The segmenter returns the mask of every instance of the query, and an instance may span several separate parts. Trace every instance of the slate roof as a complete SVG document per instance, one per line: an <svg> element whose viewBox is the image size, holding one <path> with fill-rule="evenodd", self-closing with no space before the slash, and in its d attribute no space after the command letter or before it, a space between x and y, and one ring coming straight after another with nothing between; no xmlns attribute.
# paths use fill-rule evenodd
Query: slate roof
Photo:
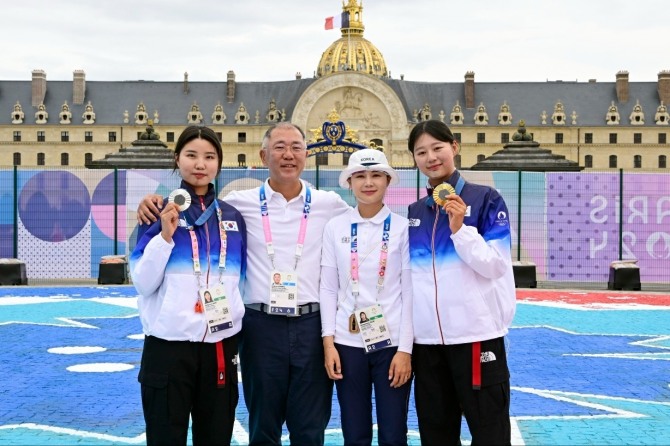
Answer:
<svg viewBox="0 0 670 446"><path fill-rule="evenodd" d="M547 126L551 126L551 118L556 102L561 100L566 114L566 126L571 126L571 112L577 111L577 126L605 126L605 116L612 101L618 106L622 126L629 126L628 118L638 99L645 114L645 127L656 126L653 117L660 102L656 82L629 82L629 100L625 103L617 102L615 82L531 82L475 83L475 109L465 109L464 83L419 82L388 78L379 80L386 83L394 90L405 107L408 122L413 120L412 113L428 102L434 118L444 109L446 123L457 99L462 107L466 125L473 125L476 106L483 102L489 116L489 126L497 126L497 116L501 106L506 100L513 117L513 127L522 118L528 126L541 126L540 113L547 112ZM64 101L69 103L73 124L81 124L85 105L90 100L96 114L96 125L123 125L123 110L128 110L130 124L134 123L134 116L139 101L143 102L151 119L155 109L160 113L160 124L185 125L187 113L194 102L198 104L207 124L211 123L211 115L217 103L221 103L227 116L226 125L235 125L234 116L242 102L250 115L250 123L254 124L256 110L260 111L260 123L264 125L270 99L274 98L279 111L285 109L289 119L297 102L306 89L317 80L313 77L293 80L270 82L236 82L235 103L229 104L226 97L226 82L189 82L189 93L183 93L184 82L123 81L86 81L86 93L84 105L72 104L73 81L47 81L47 90L44 102L50 117L46 126L60 125L58 116ZM31 106L31 80L21 81L0 80L0 125L10 125L14 104L19 100L25 115L24 124L35 124L35 108Z"/></svg>

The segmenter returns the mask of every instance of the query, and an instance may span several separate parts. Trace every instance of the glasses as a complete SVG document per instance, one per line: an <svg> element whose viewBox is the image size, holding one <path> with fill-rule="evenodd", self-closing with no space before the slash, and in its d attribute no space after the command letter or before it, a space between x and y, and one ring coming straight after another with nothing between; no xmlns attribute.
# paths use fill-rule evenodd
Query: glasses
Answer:
<svg viewBox="0 0 670 446"><path fill-rule="evenodd" d="M299 145L286 146L282 144L271 147L270 149L273 153L282 154L289 150L294 154L300 154L305 152L306 150L305 146Z"/></svg>

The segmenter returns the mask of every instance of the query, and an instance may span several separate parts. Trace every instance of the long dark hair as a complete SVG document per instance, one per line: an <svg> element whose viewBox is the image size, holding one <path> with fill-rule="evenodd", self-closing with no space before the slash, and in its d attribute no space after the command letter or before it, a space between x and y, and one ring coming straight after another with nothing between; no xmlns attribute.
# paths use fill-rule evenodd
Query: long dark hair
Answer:
<svg viewBox="0 0 670 446"><path fill-rule="evenodd" d="M410 152L414 153L414 147L419 137L426 133L440 141L446 142L452 144L455 140L454 136L449 128L444 122L437 120L428 120L419 123L411 130L408 141L408 148Z"/></svg>
<svg viewBox="0 0 670 446"><path fill-rule="evenodd" d="M177 164L177 160L181 151L187 143L197 138L205 140L211 143L215 147L218 157L218 169L217 174L221 169L223 156L221 143L218 136L211 128L200 125L192 125L185 128L179 137L175 146L175 150L173 172L176 172L178 168Z"/></svg>

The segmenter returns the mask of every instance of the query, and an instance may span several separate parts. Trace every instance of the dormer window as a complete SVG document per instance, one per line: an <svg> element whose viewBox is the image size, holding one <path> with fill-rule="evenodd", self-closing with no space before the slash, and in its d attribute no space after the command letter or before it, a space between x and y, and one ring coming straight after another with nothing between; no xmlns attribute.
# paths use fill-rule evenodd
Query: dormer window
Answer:
<svg viewBox="0 0 670 446"><path fill-rule="evenodd" d="M564 107L561 101L558 101L554 107L554 111L552 115L552 121L553 125L566 125L566 117Z"/></svg>
<svg viewBox="0 0 670 446"><path fill-rule="evenodd" d="M478 107L474 117L474 121L475 125L487 125L488 123L488 115L486 111L486 109L483 103L481 103Z"/></svg>
<svg viewBox="0 0 670 446"><path fill-rule="evenodd" d="M610 106L606 115L606 124L609 125L618 125L620 120L618 109L614 103L614 101L612 101Z"/></svg>
<svg viewBox="0 0 670 446"><path fill-rule="evenodd" d="M632 112L629 118L631 125L644 125L644 114L641 106L638 100L635 106L634 107Z"/></svg>
<svg viewBox="0 0 670 446"><path fill-rule="evenodd" d="M498 121L499 125L511 125L512 123L512 115L510 109L510 107L505 102L501 105L500 110L498 116Z"/></svg>

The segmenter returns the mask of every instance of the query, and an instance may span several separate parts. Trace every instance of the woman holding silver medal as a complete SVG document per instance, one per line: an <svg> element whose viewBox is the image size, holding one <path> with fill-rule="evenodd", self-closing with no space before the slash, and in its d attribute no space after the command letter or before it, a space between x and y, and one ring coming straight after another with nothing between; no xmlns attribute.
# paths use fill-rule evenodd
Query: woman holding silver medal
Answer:
<svg viewBox="0 0 670 446"><path fill-rule="evenodd" d="M412 289L409 261L408 234L408 220L390 211L383 202L387 187L398 182L398 175L389 165L383 152L372 149L363 149L351 155L348 165L339 177L339 186L351 189L357 201L357 207L331 220L324 229L321 268L320 298L325 365L329 377L335 381L341 412L342 429L345 445L370 445L373 439L372 390L374 386L379 444L407 445L407 414L412 375L411 360L413 338L412 317Z"/></svg>
<svg viewBox="0 0 670 446"><path fill-rule="evenodd" d="M138 236L138 242L130 258L131 276L139 294L138 305L145 338L139 377L148 444L186 444L191 418L193 444L230 444L238 400L237 367L238 339L244 311L240 290L246 271L246 226L240 213L233 207L217 198L212 182L220 171L222 163L222 148L215 132L204 126L188 126L176 142L174 171L178 170L182 179L180 189L173 192L164 204L159 220Z"/></svg>

